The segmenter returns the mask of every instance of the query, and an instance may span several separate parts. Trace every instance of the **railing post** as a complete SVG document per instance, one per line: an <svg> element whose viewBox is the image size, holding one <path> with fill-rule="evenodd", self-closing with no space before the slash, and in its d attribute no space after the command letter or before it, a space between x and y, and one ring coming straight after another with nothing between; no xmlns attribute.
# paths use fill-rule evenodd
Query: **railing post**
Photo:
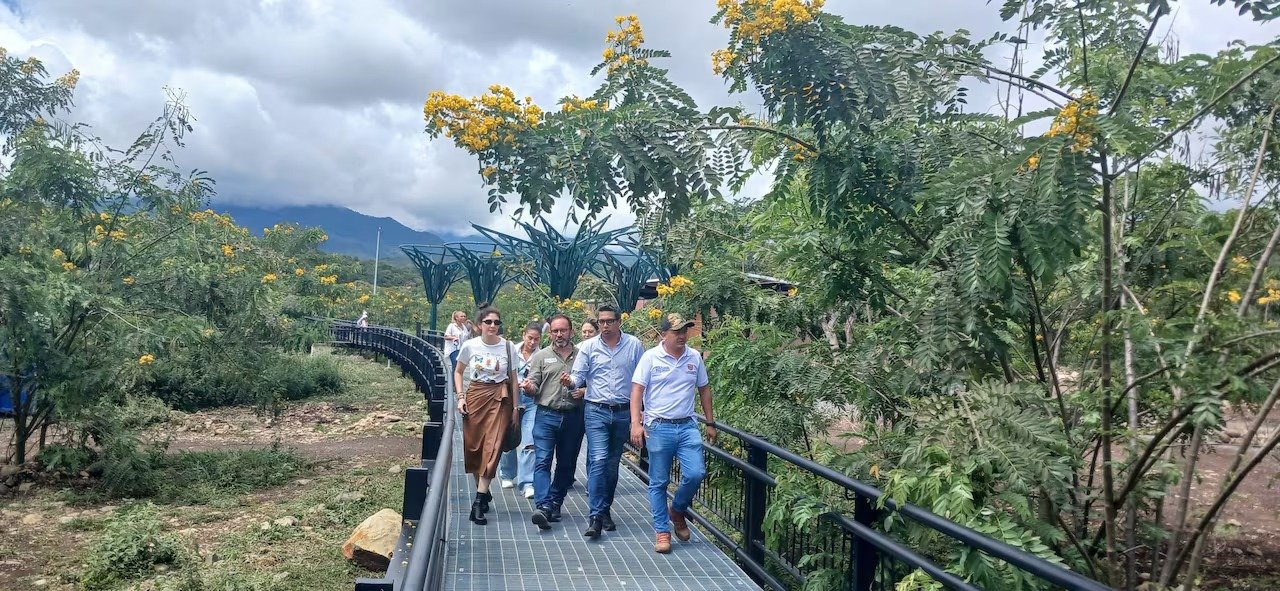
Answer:
<svg viewBox="0 0 1280 591"><path fill-rule="evenodd" d="M747 555L755 564L763 566L765 561L764 546L765 542L763 525L767 504L768 485L743 471L744 499L743 530L743 548ZM747 461L751 466L768 473L768 452L750 443L745 443Z"/></svg>
<svg viewBox="0 0 1280 591"><path fill-rule="evenodd" d="M855 534L851 559L853 570L853 591L870 591L874 585L876 572L879 561L879 551L874 545ZM875 508L871 498L858 494L855 498L854 517L855 521L869 528L873 528L878 518L879 511Z"/></svg>

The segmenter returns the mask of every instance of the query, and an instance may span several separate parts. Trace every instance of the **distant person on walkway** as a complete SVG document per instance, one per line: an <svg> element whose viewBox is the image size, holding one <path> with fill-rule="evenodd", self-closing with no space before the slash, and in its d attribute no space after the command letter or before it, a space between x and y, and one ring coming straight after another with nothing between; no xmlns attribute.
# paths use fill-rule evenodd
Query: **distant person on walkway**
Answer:
<svg viewBox="0 0 1280 591"><path fill-rule="evenodd" d="M534 432L536 455L534 468L535 509L531 521L542 530L551 530L551 523L560 521L563 502L572 483L584 434L583 398L585 390L568 387L561 383L560 376L571 370L579 353L572 340L573 330L572 321L564 314L555 314L549 320L551 344L537 352L531 360L529 376L521 383L524 391L536 396L537 404Z"/></svg>
<svg viewBox="0 0 1280 591"><path fill-rule="evenodd" d="M519 487L525 498L532 499L535 495L533 475L535 458L534 439L534 417L536 410L536 399L522 391L519 396L519 406L523 411L521 415L521 440L519 446L514 450L503 453L499 466L499 472L502 488ZM523 380L530 375L530 361L539 348L542 335L542 324L534 322L526 326L515 359L517 380Z"/></svg>
<svg viewBox="0 0 1280 591"><path fill-rule="evenodd" d="M619 312L610 305L598 309L599 335L583 342L571 371L561 376L562 384L575 389L586 386L584 414L587 445L588 494L590 509L589 522L583 536L596 539L603 531L613 531L617 528L610 513L618 478L621 455L630 430L631 377L643 352L643 346L636 337L621 332Z"/></svg>
<svg viewBox="0 0 1280 591"><path fill-rule="evenodd" d="M660 326L661 342L643 354L632 376L630 442L638 448L644 444L648 451L649 499L656 536L655 552L670 553L672 525L677 539L688 541L691 535L686 513L705 475L702 440L694 415L695 394L707 422L707 438L713 442L716 437L708 377L701 353L687 345L688 331L694 324L673 313L666 316ZM672 464L675 459L679 461L681 480L668 507L667 492Z"/></svg>
<svg viewBox="0 0 1280 591"><path fill-rule="evenodd" d="M581 328L580 342L575 346L580 349L586 341L598 335L599 331L599 326L596 319L588 317L584 322Z"/></svg>
<svg viewBox="0 0 1280 591"><path fill-rule="evenodd" d="M457 395L458 410L463 417L463 450L465 471L474 475L477 493L472 505L469 519L478 526L488 523L485 515L491 502L490 483L496 474L504 436L515 417L516 412L513 388L516 382L514 367L515 347L500 336L502 321L497 309L485 308L478 313L481 336L467 340L461 345L455 367L454 384L464 384L464 377L469 383L464 392Z"/></svg>
<svg viewBox="0 0 1280 591"><path fill-rule="evenodd" d="M369 324L367 311L362 311L361 315L356 322L357 328L368 328Z"/></svg>
<svg viewBox="0 0 1280 591"><path fill-rule="evenodd" d="M452 314L452 322L447 326L444 337L445 343L444 353L450 358L451 366L455 366L457 362L458 352L461 345L471 338L473 327L468 321L466 312L455 310Z"/></svg>

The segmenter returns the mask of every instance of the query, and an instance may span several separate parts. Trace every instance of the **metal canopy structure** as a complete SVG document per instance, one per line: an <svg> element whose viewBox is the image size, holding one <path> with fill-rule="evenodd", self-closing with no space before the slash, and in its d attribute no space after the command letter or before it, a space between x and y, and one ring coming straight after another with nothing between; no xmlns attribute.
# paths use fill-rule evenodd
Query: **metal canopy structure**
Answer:
<svg viewBox="0 0 1280 591"><path fill-rule="evenodd" d="M571 298L576 290L579 278L596 264L597 256L610 242L633 231L630 227L611 230L603 230L607 217L595 223L582 225L572 237L565 236L542 217L535 221L540 227L523 221L518 224L525 232L528 238L523 239L474 224L475 229L509 251L520 254L532 261L538 278L548 286L552 295L559 301Z"/></svg>
<svg viewBox="0 0 1280 591"><path fill-rule="evenodd" d="M644 287L660 266L653 256L630 237L625 238L608 245L600 251L591 270L592 274L613 286L616 302L620 312L630 312L634 310Z"/></svg>
<svg viewBox="0 0 1280 591"><path fill-rule="evenodd" d="M517 273L513 261L519 260L519 252L503 245L483 242L456 242L443 245L446 250L453 255L464 270L470 284L476 306L493 303L501 287L516 277Z"/></svg>
<svg viewBox="0 0 1280 591"><path fill-rule="evenodd" d="M437 330L437 308L445 297L449 288L461 278L464 269L457 257L444 245L411 245L400 245L401 250L413 261L420 271L424 286L425 294L431 305L430 312L430 330Z"/></svg>

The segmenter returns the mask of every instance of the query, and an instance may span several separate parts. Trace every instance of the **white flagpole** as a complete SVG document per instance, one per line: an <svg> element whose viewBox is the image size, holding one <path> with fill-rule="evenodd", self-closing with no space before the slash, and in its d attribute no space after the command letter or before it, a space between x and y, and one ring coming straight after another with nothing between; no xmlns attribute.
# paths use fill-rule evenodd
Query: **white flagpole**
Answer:
<svg viewBox="0 0 1280 591"><path fill-rule="evenodd" d="M377 291L378 263L380 252L380 225L377 232L377 239L375 249L375 265L373 281L373 296L376 297Z"/></svg>

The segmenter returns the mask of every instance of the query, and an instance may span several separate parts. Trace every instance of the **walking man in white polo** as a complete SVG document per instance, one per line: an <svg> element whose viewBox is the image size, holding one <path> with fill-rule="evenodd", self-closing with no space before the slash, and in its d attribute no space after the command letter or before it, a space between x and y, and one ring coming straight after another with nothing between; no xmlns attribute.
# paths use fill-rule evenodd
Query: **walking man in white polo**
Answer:
<svg viewBox="0 0 1280 591"><path fill-rule="evenodd" d="M694 398L698 398L707 423L706 431L708 440L716 439L711 393L706 368L700 352L687 346L688 329L695 324L676 314L667 314L660 326L661 342L642 355L633 375L630 410L631 416L631 443L637 447L647 445L650 506L656 535L655 552L670 553L672 530L680 541L688 541L691 537L686 513L705 475L705 464L702 439L694 416ZM668 506L667 491L672 464L678 459L682 478Z"/></svg>

